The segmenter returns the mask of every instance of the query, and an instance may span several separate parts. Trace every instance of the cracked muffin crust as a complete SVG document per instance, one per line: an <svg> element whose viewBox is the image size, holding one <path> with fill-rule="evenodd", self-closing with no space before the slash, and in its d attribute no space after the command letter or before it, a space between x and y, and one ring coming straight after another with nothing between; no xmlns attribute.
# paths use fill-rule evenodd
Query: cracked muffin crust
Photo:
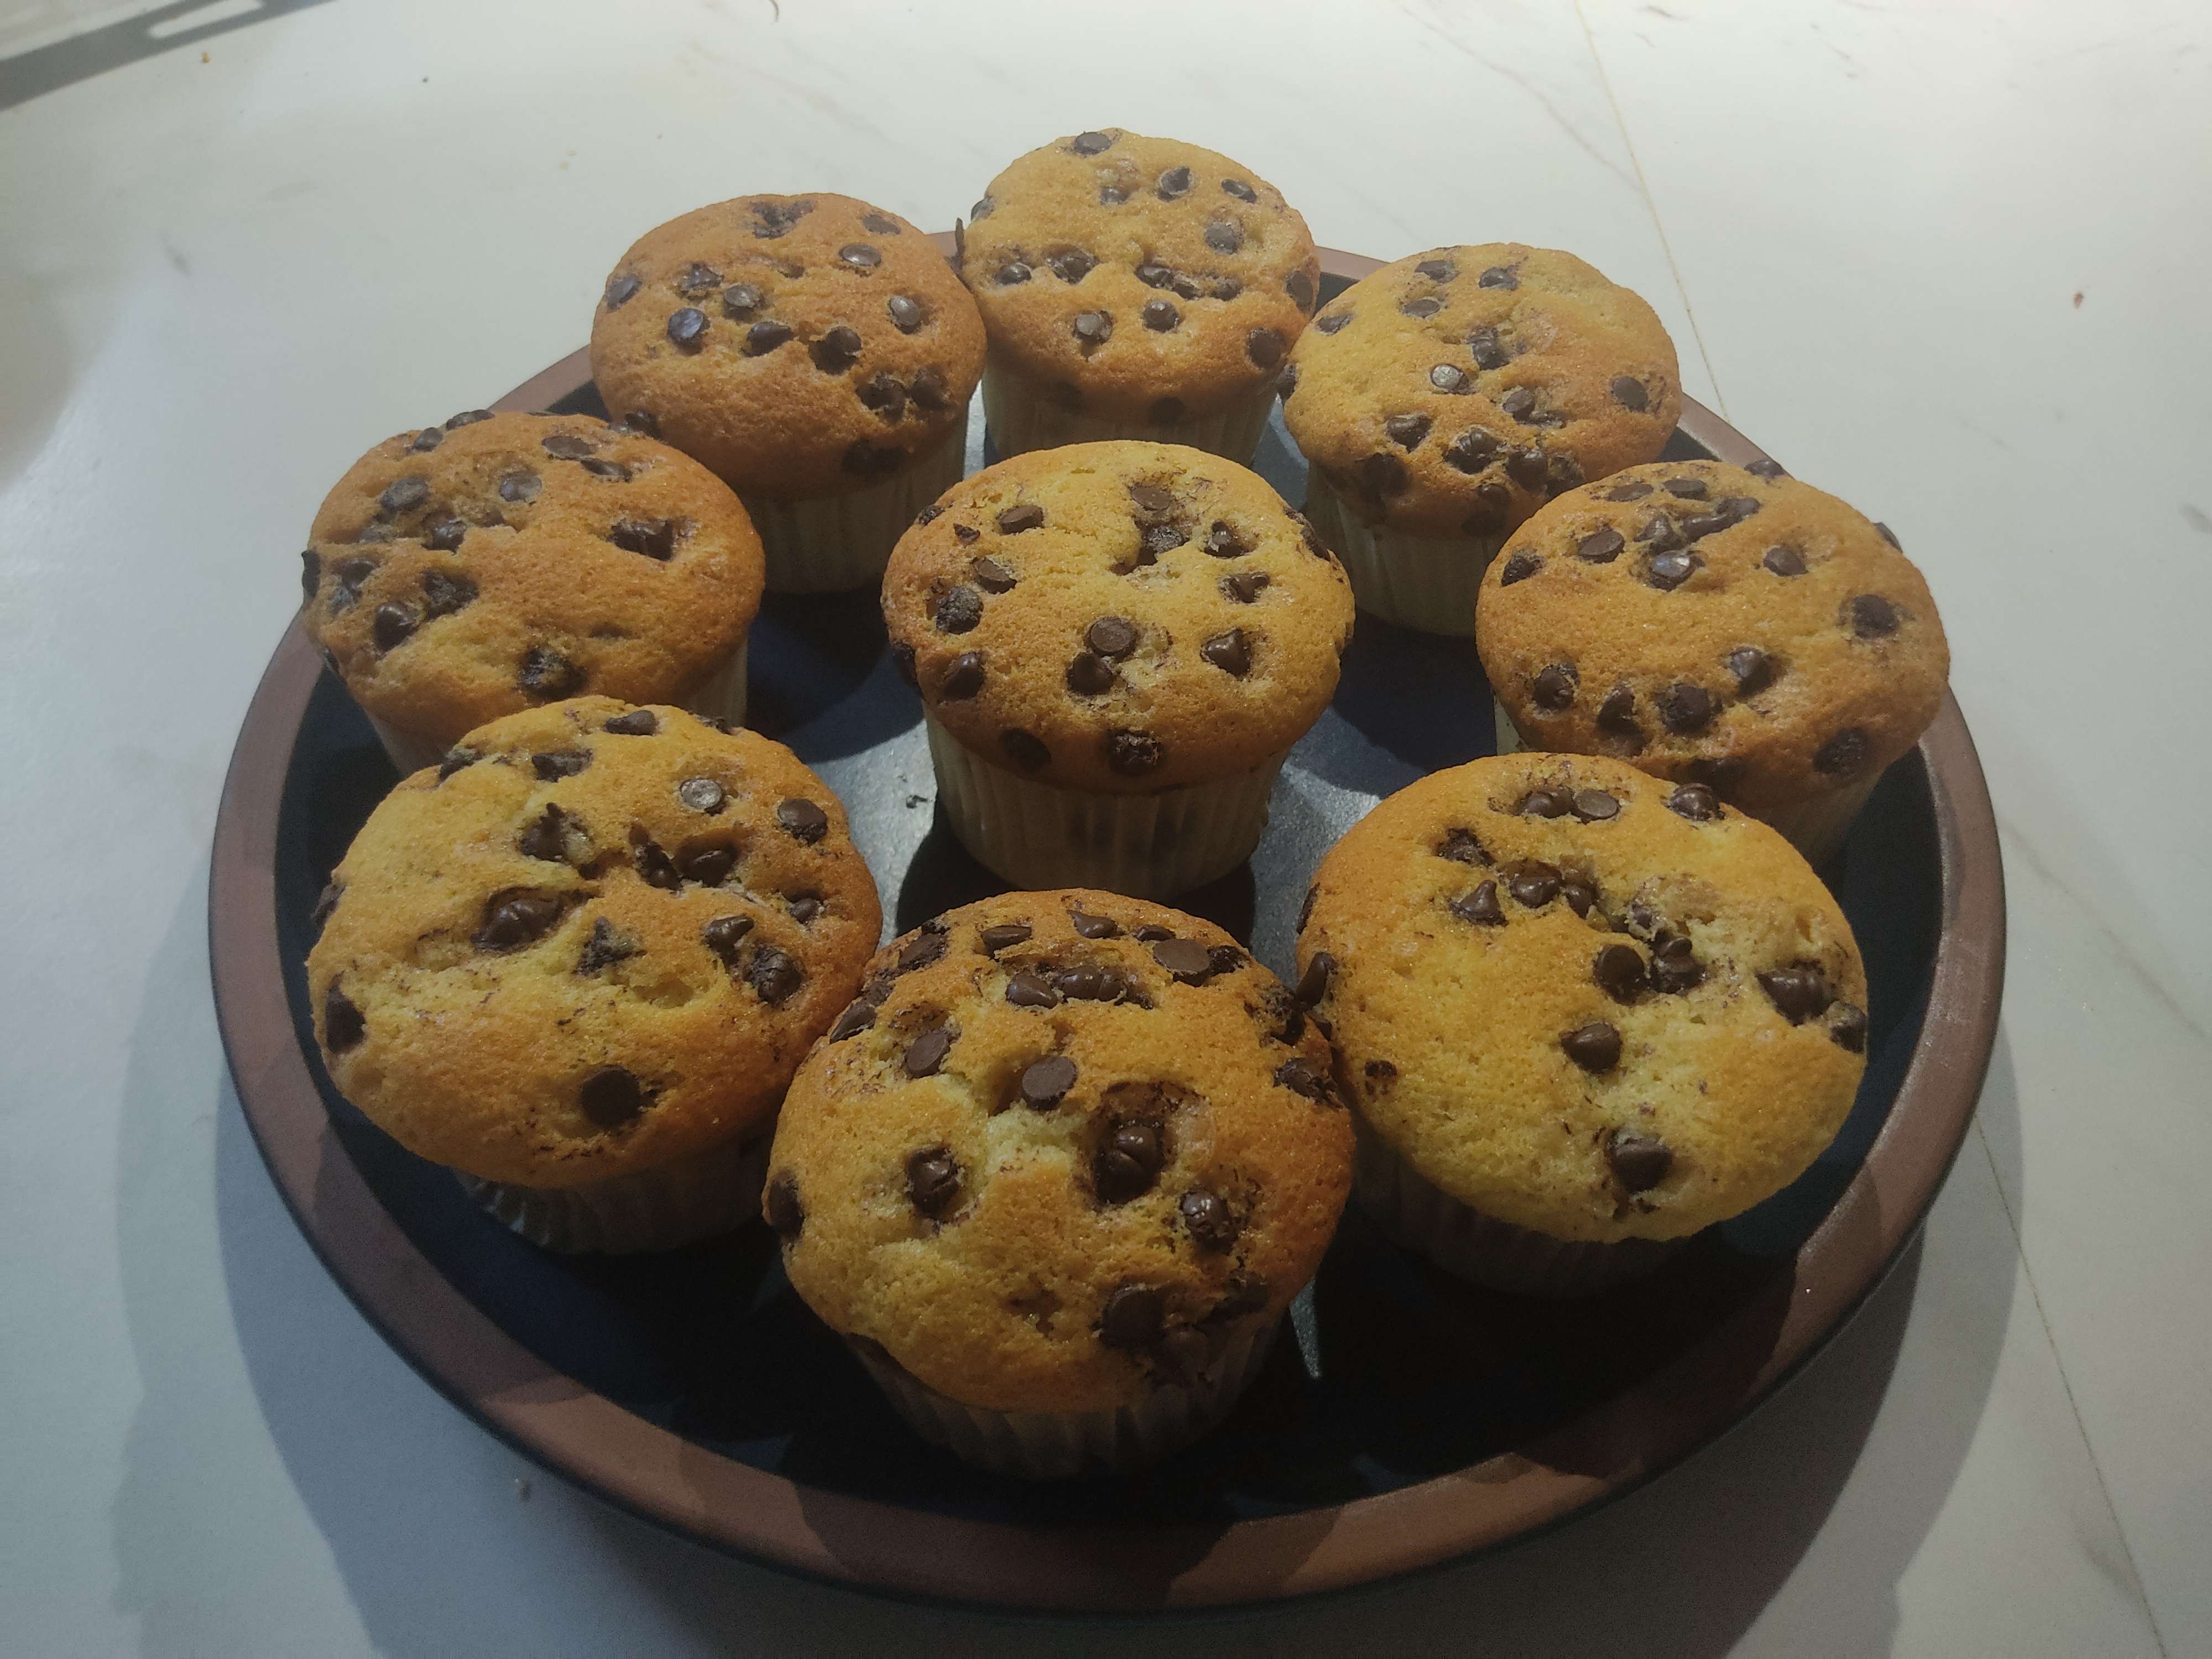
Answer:
<svg viewBox="0 0 2212 1659"><path fill-rule="evenodd" d="M586 690L635 700L678 702L726 665L759 611L763 583L763 547L741 504L720 480L684 454L635 430L580 416L471 412L381 442L348 470L319 509L302 560L302 624L360 704L377 719L441 748L486 720Z"/></svg>
<svg viewBox="0 0 2212 1659"><path fill-rule="evenodd" d="M593 377L611 410L645 410L663 436L749 496L805 499L858 490L892 476L960 428L984 364L984 331L974 302L927 236L899 216L847 196L817 191L799 196L750 195L696 210L647 232L616 264L595 313L589 348Z"/></svg>
<svg viewBox="0 0 2212 1659"><path fill-rule="evenodd" d="M1941 708L1949 666L1944 630L1926 583L1885 527L1767 462L1753 471L1699 460L1639 466L1559 498L1521 528L1486 577L1478 601L1477 641L1487 677L1523 740L1534 748L1615 756L1656 775L1711 786L1723 800L1764 816L1870 781L1917 741Z"/></svg>
<svg viewBox="0 0 2212 1659"><path fill-rule="evenodd" d="M1668 783L1603 757L1518 754L1476 761L1423 779L1379 805L1325 859L1299 931L1300 991L1333 1031L1344 1082L1365 1126L1430 1184L1484 1216L1557 1240L1601 1243L1680 1238L1748 1208L1794 1181L1833 1138L1849 1113L1865 1062L1867 981L1849 923L1802 858L1769 827L1719 804L1704 785Z"/></svg>
<svg viewBox="0 0 2212 1659"><path fill-rule="evenodd" d="M1151 792L1243 772L1281 754L1321 716L1334 691L1354 613L1346 577L1307 525L1260 477L1234 463L1187 447L1127 441L1073 446L1005 460L949 490L901 539L885 575L883 607L895 659L939 723L991 765L1052 783L1100 793Z"/></svg>
<svg viewBox="0 0 2212 1659"><path fill-rule="evenodd" d="M1658 317L1644 300L1569 253L1509 243L1441 247L1396 261L1358 283L1326 306L1292 351L1284 419L1302 453L1361 520L1431 537L1503 535L1551 496L1658 455L1674 428L1681 407L1676 353Z"/></svg>
<svg viewBox="0 0 2212 1659"><path fill-rule="evenodd" d="M661 1165L765 1127L805 1050L853 994L881 927L877 892L831 792L780 744L675 709L586 696L501 719L470 733L440 768L408 777L374 810L334 873L307 969L317 1036L330 1076L350 1101L411 1152L483 1180L561 1189Z"/></svg>
<svg viewBox="0 0 2212 1659"><path fill-rule="evenodd" d="M951 912L887 946L871 964L865 990L800 1068L779 1124L763 1204L794 1287L835 1330L879 1346L927 1387L971 1406L1018 1412L1085 1412L1117 1407L1204 1375L1238 1339L1276 1319L1316 1268L1349 1192L1352 1130L1330 1075L1328 1044L1276 979L1212 924L1154 904L1080 890L1005 895Z"/></svg>
<svg viewBox="0 0 2212 1659"><path fill-rule="evenodd" d="M1250 399L1263 411L1279 370L1318 301L1319 259L1304 220L1273 186L1233 160L1195 146L1114 128L1064 137L1020 157L993 180L960 233L959 274L977 299L990 340L994 374L1011 370L1037 397L1057 409L1115 422L1125 434L1176 438L1176 428Z"/></svg>

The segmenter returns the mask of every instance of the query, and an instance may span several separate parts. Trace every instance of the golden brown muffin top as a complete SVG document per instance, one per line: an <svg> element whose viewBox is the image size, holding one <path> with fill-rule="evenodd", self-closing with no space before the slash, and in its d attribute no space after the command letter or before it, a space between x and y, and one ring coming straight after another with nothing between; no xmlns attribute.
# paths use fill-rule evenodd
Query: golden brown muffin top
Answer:
<svg viewBox="0 0 2212 1659"><path fill-rule="evenodd" d="M1949 665L1944 630L1926 584L1886 527L1766 462L1758 472L1705 461L1639 466L1559 498L1524 525L1487 571L1478 597L1477 645L1491 684L1532 748L1615 755L1660 776L1704 782L1753 811L1788 805L1873 778L1915 744L1941 708Z"/></svg>
<svg viewBox="0 0 2212 1659"><path fill-rule="evenodd" d="M1571 254L1510 243L1439 247L1389 264L1328 302L1294 350L1284 418L1300 449L1352 508L1373 522L1420 534L1497 537L1530 515L1547 497L1660 454L1680 417L1680 380L1674 349L1656 314L1644 300Z"/></svg>
<svg viewBox="0 0 2212 1659"><path fill-rule="evenodd" d="M307 973L318 1036L330 1075L349 1099L412 1152L485 1179L556 1188L647 1168L765 1127L805 1050L853 994L880 931L878 900L836 796L786 748L747 730L729 731L683 710L587 696L501 719L468 734L441 767L414 773L374 810L336 871Z"/></svg>
<svg viewBox="0 0 2212 1659"><path fill-rule="evenodd" d="M1186 447L1135 441L1075 445L1018 456L969 477L942 496L899 541L885 575L883 605L896 659L938 720L969 750L1010 770L1085 790L1134 793L1231 776L1280 753L1312 726L1330 702L1355 613L1347 578L1310 528L1259 476L1224 459Z"/></svg>
<svg viewBox="0 0 2212 1659"><path fill-rule="evenodd" d="M1196 146L1110 128L1060 139L1020 157L993 180L961 233L960 273L980 305L993 349L1026 376L1056 387L1072 405L1105 415L1169 422L1211 410L1273 379L1318 300L1319 259L1304 222L1273 186L1231 159Z"/></svg>
<svg viewBox="0 0 2212 1659"><path fill-rule="evenodd" d="M793 1285L838 1332L878 1343L908 1371L952 1399L996 1410L1105 1410L1209 1370L1235 1337L1280 1314L1317 1267L1349 1190L1352 1132L1329 1076L1329 1048L1279 983L1217 927L1164 907L1099 891L1007 894L951 912L887 946L871 965L866 990L799 1069L780 1119L763 1203Z"/></svg>
<svg viewBox="0 0 2212 1659"><path fill-rule="evenodd" d="M964 411L982 370L986 346L975 306L929 237L897 216L847 196L822 192L797 196L751 195L696 210L647 232L617 263L595 313L589 349L593 377L611 410L647 410L667 441L702 461L743 494L790 500L840 494L879 481L948 437Z"/></svg>
<svg viewBox="0 0 2212 1659"><path fill-rule="evenodd" d="M761 605L764 568L761 541L729 488L694 460L635 431L581 416L471 412L386 440L360 459L331 490L316 515L304 559L302 625L363 708L394 726L442 744L502 714L587 690L639 701L678 701L740 645Z"/></svg>
<svg viewBox="0 0 2212 1659"><path fill-rule="evenodd" d="M1802 858L1771 827L1718 805L1703 785L1672 785L1604 757L1520 753L1477 761L1428 776L1381 803L1325 859L1300 932L1301 988L1331 1025L1346 1085L1366 1123L1434 1185L1486 1215L1565 1241L1679 1237L1741 1212L1793 1182L1832 1139L1849 1113L1865 1062L1867 981L1849 923Z"/></svg>

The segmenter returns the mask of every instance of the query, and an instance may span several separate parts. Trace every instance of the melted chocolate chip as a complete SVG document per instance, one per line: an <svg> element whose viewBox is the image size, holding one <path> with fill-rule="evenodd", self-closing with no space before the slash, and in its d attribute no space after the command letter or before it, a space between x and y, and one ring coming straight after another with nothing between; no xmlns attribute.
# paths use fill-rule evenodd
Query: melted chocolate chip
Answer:
<svg viewBox="0 0 2212 1659"><path fill-rule="evenodd" d="M1473 832L1464 828L1455 827L1449 830L1434 849L1437 855L1455 861L1470 865L1490 863L1490 858Z"/></svg>
<svg viewBox="0 0 2212 1659"><path fill-rule="evenodd" d="M1197 941L1177 938L1160 941L1153 946L1152 954L1156 961L1180 983L1199 985L1212 975L1216 969L1208 950Z"/></svg>
<svg viewBox="0 0 2212 1659"><path fill-rule="evenodd" d="M595 919L591 933L581 951L574 970L577 975L587 976L600 973L609 967L641 953L641 947L636 941L619 933L606 918Z"/></svg>
<svg viewBox="0 0 2212 1659"><path fill-rule="evenodd" d="M1617 1028L1607 1022L1591 1022L1562 1035L1559 1046L1574 1063L1590 1073L1601 1073L1611 1070L1618 1064L1622 1050L1622 1036Z"/></svg>

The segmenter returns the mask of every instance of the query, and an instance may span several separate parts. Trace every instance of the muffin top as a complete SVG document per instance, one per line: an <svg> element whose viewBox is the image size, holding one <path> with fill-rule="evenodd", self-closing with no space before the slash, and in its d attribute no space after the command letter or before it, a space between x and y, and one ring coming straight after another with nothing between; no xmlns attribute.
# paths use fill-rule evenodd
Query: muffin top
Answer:
<svg viewBox="0 0 2212 1659"><path fill-rule="evenodd" d="M1294 350L1283 415L1299 448L1352 508L1370 520L1419 534L1497 537L1524 520L1548 497L1659 454L1675 426L1681 404L1675 350L1657 316L1644 301L1573 255L1514 243L1437 248L1386 265L1331 301Z"/></svg>
<svg viewBox="0 0 2212 1659"><path fill-rule="evenodd" d="M927 508L895 548L884 582L884 611L896 660L939 720L971 750L1024 775L1090 791L1136 793L1224 777L1257 765L1288 747L1317 720L1333 696L1355 613L1347 578L1316 534L1258 476L1227 459L1186 447L1134 441L1073 445L1018 456L966 479Z"/></svg>
<svg viewBox="0 0 2212 1659"><path fill-rule="evenodd" d="M634 430L580 416L473 412L386 440L361 459L333 488L316 515L303 561L303 627L363 708L393 726L445 744L489 720L587 690L637 700L678 700L736 649L759 610L764 576L763 546L741 505L726 485L691 459Z"/></svg>
<svg viewBox="0 0 2212 1659"><path fill-rule="evenodd" d="M1516 753L1437 772L1385 800L1328 854L1300 930L1301 986L1331 1026L1356 1107L1381 1138L1442 1190L1488 1215L1564 1240L1680 1237L1744 1210L1792 1182L1832 1140L1849 1113L1864 1064L1868 1028L1864 972L1848 922L1808 865L1776 830L1719 805L1704 785L1672 785L1605 757Z"/></svg>
<svg viewBox="0 0 2212 1659"><path fill-rule="evenodd" d="M1281 985L1217 927L1164 907L1102 891L1009 893L950 912L886 947L872 963L865 990L800 1068L779 1121L763 1204L794 1287L835 1329L879 1345L925 1384L967 1404L1001 1410L1091 1410L1133 1403L1152 1384L1204 1375L1236 1337L1280 1313L1316 1269L1349 1191L1352 1127L1330 1077L1328 1044Z"/></svg>
<svg viewBox="0 0 2212 1659"><path fill-rule="evenodd" d="M801 196L750 196L696 210L649 231L615 265L595 315L589 349L593 377L610 410L647 411L665 437L746 494L786 500L840 494L879 481L945 438L960 421L983 369L985 339L975 305L930 238L902 218L848 196L814 192Z"/></svg>
<svg viewBox="0 0 2212 1659"><path fill-rule="evenodd" d="M1063 138L1019 158L992 181L961 234L959 272L980 305L993 349L1025 375L1054 386L1067 405L1115 416L1169 422L1211 410L1272 381L1318 300L1319 258L1304 222L1274 187L1230 158L1193 145L1109 129Z"/></svg>
<svg viewBox="0 0 2212 1659"><path fill-rule="evenodd" d="M1724 799L1761 811L1873 778L1916 743L1941 708L1949 664L1942 626L1925 581L1887 529L1766 461L1755 471L1704 461L1640 466L1559 497L1522 527L1486 573L1478 597L1477 645L1489 680L1530 747L1623 757L1656 775L1711 784Z"/></svg>
<svg viewBox="0 0 2212 1659"><path fill-rule="evenodd" d="M834 794L784 747L746 730L729 731L680 709L587 696L501 719L470 733L439 768L416 772L374 810L334 873L307 969L317 1034L330 1075L349 1100L414 1152L488 1180L556 1188L655 1165L769 1123L798 1060L854 991L881 928L878 896Z"/></svg>

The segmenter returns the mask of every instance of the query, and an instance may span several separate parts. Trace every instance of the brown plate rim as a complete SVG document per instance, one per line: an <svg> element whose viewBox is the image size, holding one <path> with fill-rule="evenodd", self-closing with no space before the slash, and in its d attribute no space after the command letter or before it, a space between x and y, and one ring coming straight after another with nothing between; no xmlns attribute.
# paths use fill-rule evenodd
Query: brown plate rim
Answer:
<svg viewBox="0 0 2212 1659"><path fill-rule="evenodd" d="M1964 1140L1994 1045L2004 962L2005 906L1998 838L1987 786L1960 710L1949 696L1917 750L1929 787L1938 840L1941 925L1922 1032L1890 1111L1859 1170L1798 1254L1795 1286L1779 1324L1748 1307L1674 1362L1569 1425L1576 1439L1628 1449L1603 1476L1547 1465L1537 1445L1395 1492L1291 1515L1206 1526L1036 1526L957 1519L806 1487L712 1452L648 1423L544 1364L461 1296L401 1231L337 1141L291 1022L278 940L274 872L283 780L321 663L295 622L285 633L248 707L221 797L210 880L210 951L217 1018L244 1115L289 1210L325 1266L377 1330L420 1374L478 1423L525 1454L617 1505L709 1546L824 1579L894 1594L1062 1612L1140 1612L1272 1601L1370 1583L1509 1543L1627 1492L1714 1439L1766 1396L1843 1326L1912 1237ZM1685 397L1680 428L1722 459L1743 465L1764 453L1711 410ZM518 386L496 408L543 409L590 379L581 350ZM1324 272L1355 281L1383 262L1323 249Z"/></svg>

